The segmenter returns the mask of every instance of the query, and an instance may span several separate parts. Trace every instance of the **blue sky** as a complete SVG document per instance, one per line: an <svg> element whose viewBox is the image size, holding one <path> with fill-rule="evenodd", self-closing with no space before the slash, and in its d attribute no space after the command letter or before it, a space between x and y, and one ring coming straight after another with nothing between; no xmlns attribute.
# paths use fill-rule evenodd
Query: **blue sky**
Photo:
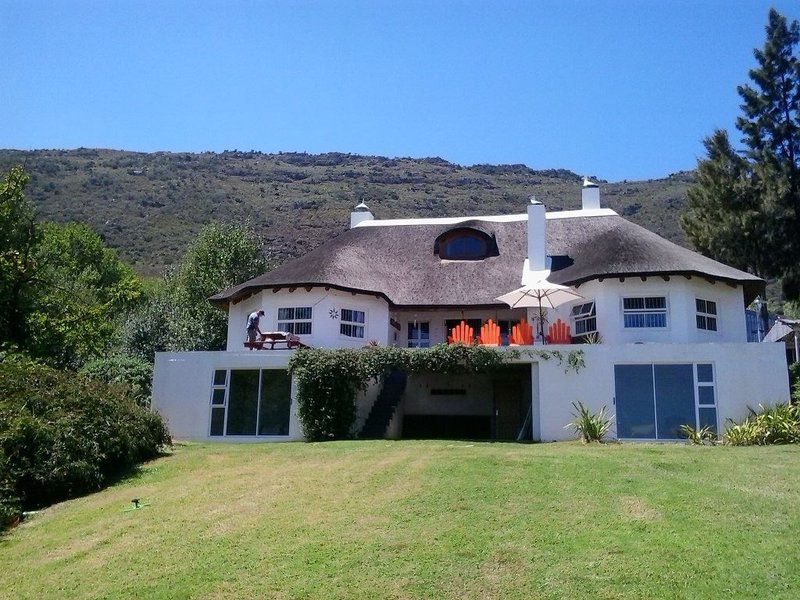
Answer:
<svg viewBox="0 0 800 600"><path fill-rule="evenodd" d="M384 2L217 2L137 1L46 2L0 0L0 148L106 147L146 151L258 150L323 152L333 151L394 156L439 156L458 163L525 163L534 168L564 168L612 180L650 178L693 167L702 150L701 139L717 127L732 128L740 106L736 90L754 64L752 49L763 45L767 12L771 4L788 17L800 18L797 2L724 1Z"/></svg>

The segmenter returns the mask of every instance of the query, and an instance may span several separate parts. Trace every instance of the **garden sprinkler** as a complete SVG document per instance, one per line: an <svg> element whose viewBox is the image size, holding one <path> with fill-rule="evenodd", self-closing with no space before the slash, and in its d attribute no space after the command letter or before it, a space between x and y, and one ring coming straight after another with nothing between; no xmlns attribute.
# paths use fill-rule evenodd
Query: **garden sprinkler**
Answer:
<svg viewBox="0 0 800 600"><path fill-rule="evenodd" d="M125 509L123 512L129 512L141 509L151 505L148 503L143 503L140 498L135 498L131 500L132 506Z"/></svg>

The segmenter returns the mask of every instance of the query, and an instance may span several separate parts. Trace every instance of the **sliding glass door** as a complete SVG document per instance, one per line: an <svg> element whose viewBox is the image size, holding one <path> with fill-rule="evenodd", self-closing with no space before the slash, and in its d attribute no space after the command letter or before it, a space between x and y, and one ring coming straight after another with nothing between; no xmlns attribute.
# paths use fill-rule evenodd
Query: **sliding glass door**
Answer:
<svg viewBox="0 0 800 600"><path fill-rule="evenodd" d="M625 439L656 439L673 440L683 438L679 428L685 424L694 427L708 425L716 429L717 414L713 378L713 369L711 364L632 364L626 365L615 365L615 399L617 419L617 437Z"/></svg>
<svg viewBox="0 0 800 600"><path fill-rule="evenodd" d="M272 369L234 369L229 371L221 370L216 371L212 385L210 431L210 436L284 436L289 435L291 400L291 377L286 370Z"/></svg>

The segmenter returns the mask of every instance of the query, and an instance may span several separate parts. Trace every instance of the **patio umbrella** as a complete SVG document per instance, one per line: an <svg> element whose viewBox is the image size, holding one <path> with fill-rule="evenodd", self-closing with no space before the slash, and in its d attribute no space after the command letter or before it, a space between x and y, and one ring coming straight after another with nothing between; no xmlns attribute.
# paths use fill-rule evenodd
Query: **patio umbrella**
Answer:
<svg viewBox="0 0 800 600"><path fill-rule="evenodd" d="M583 297L568 286L553 283L546 280L539 280L523 286L501 296L496 299L507 304L512 308L520 308L539 307L539 324L541 340L544 341L543 308L554 308L570 301Z"/></svg>

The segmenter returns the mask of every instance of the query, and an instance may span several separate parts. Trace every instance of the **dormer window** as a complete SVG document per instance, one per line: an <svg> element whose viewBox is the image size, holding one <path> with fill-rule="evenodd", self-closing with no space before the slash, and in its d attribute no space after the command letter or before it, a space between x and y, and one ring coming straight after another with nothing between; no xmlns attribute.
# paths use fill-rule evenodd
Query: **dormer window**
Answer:
<svg viewBox="0 0 800 600"><path fill-rule="evenodd" d="M443 233L437 240L434 247L434 252L443 260L482 260L488 257L497 255L497 248L494 239L486 233L476 229L463 227Z"/></svg>

